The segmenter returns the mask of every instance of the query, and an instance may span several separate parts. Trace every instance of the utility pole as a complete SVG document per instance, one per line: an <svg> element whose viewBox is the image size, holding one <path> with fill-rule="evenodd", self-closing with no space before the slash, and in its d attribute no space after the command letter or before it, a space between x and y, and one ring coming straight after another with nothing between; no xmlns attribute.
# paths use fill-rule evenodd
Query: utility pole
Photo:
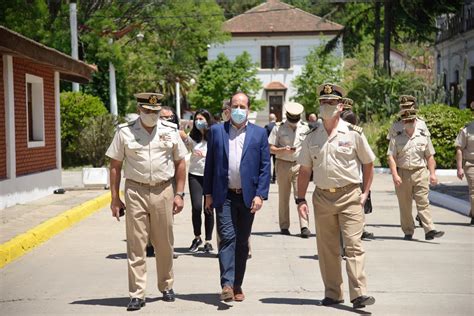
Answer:
<svg viewBox="0 0 474 316"><path fill-rule="evenodd" d="M70 6L70 19L71 41L71 54L73 59L78 60L78 50L77 29L77 10L76 3L71 1ZM79 83L73 82L72 85L72 89L75 93L79 91Z"/></svg>
<svg viewBox="0 0 474 316"><path fill-rule="evenodd" d="M110 60L109 62L109 87L110 107L110 113L115 116L118 116L117 98L116 91L116 85L115 68L112 62ZM109 40L109 44L111 45L113 44L113 40L111 37Z"/></svg>
<svg viewBox="0 0 474 316"><path fill-rule="evenodd" d="M176 93L176 112L178 119L181 119L181 114L180 97L180 85L178 77L176 80L176 89L175 87Z"/></svg>

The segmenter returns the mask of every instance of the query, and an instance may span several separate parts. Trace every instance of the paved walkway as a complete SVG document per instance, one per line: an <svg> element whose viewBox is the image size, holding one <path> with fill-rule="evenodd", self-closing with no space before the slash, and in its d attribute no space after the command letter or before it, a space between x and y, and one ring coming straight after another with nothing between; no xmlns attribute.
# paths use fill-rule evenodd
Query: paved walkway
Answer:
<svg viewBox="0 0 474 316"><path fill-rule="evenodd" d="M437 229L447 231L442 239L426 242L422 229L416 229L413 242L403 241L399 221L398 208L390 175L376 174L373 188L374 213L367 216L367 229L376 235L376 239L364 242L367 255L366 269L370 294L377 298L376 304L364 310L353 310L348 300L347 278L344 276L347 303L334 307L317 306L324 292L319 270L314 236L307 240L299 238L295 207L292 203L292 236L278 235L277 186L272 184L270 198L256 217L252 237L253 258L249 262L244 287L247 297L246 302L225 304L218 301L219 286L217 258L200 253L190 255L187 250L193 237L192 232L189 195L186 196L186 208L175 220L175 251L179 255L175 262L175 289L178 297L176 303L164 303L156 287L156 275L153 259L148 259L149 269L147 305L139 314L166 314L204 315L224 313L235 315L336 315L353 314L398 315L474 315L474 227L467 226L468 218L433 205L432 212ZM0 309L2 315L78 315L127 314L124 307L128 304L124 221L118 222L110 216L109 208L105 208L53 238L0 270ZM11 219L0 224L1 234L16 221ZM4 213L13 214L8 209Z"/></svg>

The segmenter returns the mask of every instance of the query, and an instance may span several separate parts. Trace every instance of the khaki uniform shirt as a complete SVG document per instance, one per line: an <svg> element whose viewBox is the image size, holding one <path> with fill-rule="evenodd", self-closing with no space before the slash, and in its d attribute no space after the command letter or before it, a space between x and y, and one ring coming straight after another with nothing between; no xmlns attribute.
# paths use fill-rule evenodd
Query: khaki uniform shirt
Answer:
<svg viewBox="0 0 474 316"><path fill-rule="evenodd" d="M391 126L386 139L389 140L397 135L404 130L403 122L401 121L396 121ZM419 129L423 130L425 135L430 136L430 133L424 120L421 119L417 117L416 120L416 128Z"/></svg>
<svg viewBox="0 0 474 316"><path fill-rule="evenodd" d="M295 152L289 153L277 153L275 158L279 159L292 162L296 161L299 155L301 148L302 143L305 138L307 133L310 129L307 123L300 121L298 122L295 130L292 129L287 120L281 124L274 127L268 139L270 145L273 145L277 147L283 147L287 146L296 148Z"/></svg>
<svg viewBox="0 0 474 316"><path fill-rule="evenodd" d="M175 167L174 162L185 158L187 150L174 124L159 120L151 134L148 133L142 125L139 118L132 122L120 125L115 135L113 140L106 153L107 156L118 161L124 161L124 178L139 182L154 185L169 180L175 176Z"/></svg>
<svg viewBox="0 0 474 316"><path fill-rule="evenodd" d="M471 121L471 122L461 129L455 141L455 146L460 148L462 151L462 156L463 160L474 160L474 121Z"/></svg>
<svg viewBox="0 0 474 316"><path fill-rule="evenodd" d="M432 144L430 136L426 135L423 129L416 127L412 137L409 137L405 131L400 132L394 137L390 141L387 155L391 155L394 157L397 167L410 170L422 167L426 167L426 158L435 154L435 151Z"/></svg>
<svg viewBox="0 0 474 316"><path fill-rule="evenodd" d="M375 160L375 155L370 147L364 134L353 129L352 125L340 119L335 131L331 137L327 134L326 130L322 124L308 134L303 142L301 152L298 158L298 163L304 166L312 167L314 175L314 182L318 188L325 189L343 187L350 184L362 182L360 175L361 165L371 163ZM359 129L359 127L354 128Z"/></svg>

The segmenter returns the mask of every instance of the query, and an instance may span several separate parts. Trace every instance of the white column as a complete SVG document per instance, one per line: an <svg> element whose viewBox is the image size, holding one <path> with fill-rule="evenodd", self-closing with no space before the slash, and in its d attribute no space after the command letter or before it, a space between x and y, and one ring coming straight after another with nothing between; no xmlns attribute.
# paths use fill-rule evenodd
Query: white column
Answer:
<svg viewBox="0 0 474 316"><path fill-rule="evenodd" d="M118 115L117 101L116 88L115 68L112 62L109 62L109 86L110 106L110 113L116 116Z"/></svg>
<svg viewBox="0 0 474 316"><path fill-rule="evenodd" d="M57 169L61 171L62 166L61 145L61 129L60 106L60 83L59 76L60 78L59 72L56 71L54 74L55 106L55 120L56 128L55 126L56 140L56 165Z"/></svg>
<svg viewBox="0 0 474 316"><path fill-rule="evenodd" d="M77 29L77 12L76 3L72 2L70 4L70 19L71 41L71 55L73 59L78 60L78 50ZM79 84L74 82L72 84L72 90L75 92L79 91Z"/></svg>
<svg viewBox="0 0 474 316"><path fill-rule="evenodd" d="M178 119L181 119L181 115L180 100L180 84L178 80L176 83L176 112Z"/></svg>
<svg viewBox="0 0 474 316"><path fill-rule="evenodd" d="M4 94L5 110L6 151L6 157L7 179L16 179L16 157L15 134L14 92L13 57L8 55L3 55Z"/></svg>

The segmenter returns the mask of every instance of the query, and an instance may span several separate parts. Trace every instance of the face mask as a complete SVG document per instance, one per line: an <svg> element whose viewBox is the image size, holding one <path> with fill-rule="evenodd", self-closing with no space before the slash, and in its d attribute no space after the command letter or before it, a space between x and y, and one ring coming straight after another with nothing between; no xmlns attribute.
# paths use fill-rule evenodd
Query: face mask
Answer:
<svg viewBox="0 0 474 316"><path fill-rule="evenodd" d="M242 109L236 108L235 108L231 110L231 117L233 122L237 124L241 124L246 121L247 115L247 111Z"/></svg>
<svg viewBox="0 0 474 316"><path fill-rule="evenodd" d="M404 129L413 129L415 126L415 122L412 122L408 123L404 123Z"/></svg>
<svg viewBox="0 0 474 316"><path fill-rule="evenodd" d="M195 123L197 129L202 130L206 129L208 126L207 122L204 120L196 120Z"/></svg>
<svg viewBox="0 0 474 316"><path fill-rule="evenodd" d="M159 118L159 117L158 113L145 113L140 111L140 118L143 124L148 127L153 127L156 125Z"/></svg>
<svg viewBox="0 0 474 316"><path fill-rule="evenodd" d="M322 118L323 119L330 119L337 115L338 111L338 107L337 106L325 105L321 105L320 108L320 115Z"/></svg>

